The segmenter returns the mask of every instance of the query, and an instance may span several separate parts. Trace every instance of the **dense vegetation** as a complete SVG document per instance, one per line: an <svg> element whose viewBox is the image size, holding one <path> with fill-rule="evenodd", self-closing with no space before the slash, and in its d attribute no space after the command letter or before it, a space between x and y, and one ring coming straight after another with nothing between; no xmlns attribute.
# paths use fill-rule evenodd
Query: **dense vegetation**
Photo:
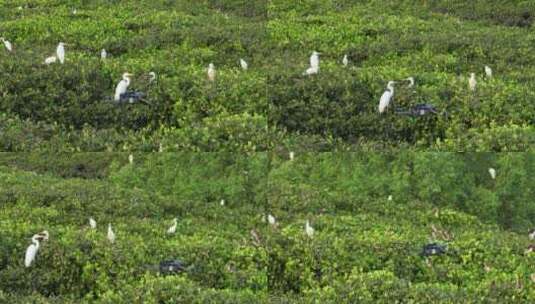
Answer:
<svg viewBox="0 0 535 304"><path fill-rule="evenodd" d="M444 151L531 151L535 143L533 91L534 66L532 21L535 15L535 5L528 1L381 1L314 0L300 1L231 0L85 1L62 0L58 1L5 1L0 4L0 35L13 42L14 50L11 54L2 48L0 54L0 129L4 134L1 144L4 151L120 151L183 151L256 151L279 147L308 151L371 149L394 147ZM131 88L148 93L147 104L117 106L109 102L115 86L125 70L135 74ZM417 84L410 90L404 82L397 83L392 105L383 116L377 112L378 101L389 80L400 80L413 75ZM420 103L434 104L439 114L416 118L395 114L395 108L409 108ZM43 65L44 59L53 54L58 41L68 42L66 64ZM312 50L321 51L320 73L309 77L302 76ZM207 81L206 68L211 61L219 72L214 84ZM468 90L468 75L475 72L478 83L475 93ZM250 70L242 71L238 63L239 57L248 60ZM157 82L148 85L149 71L157 72ZM491 80L484 73L485 64L494 70ZM104 47L110 57L103 62L99 55ZM341 63L343 55L348 55L349 64L346 68Z"/></svg>
<svg viewBox="0 0 535 304"><path fill-rule="evenodd" d="M535 226L535 206L531 201L534 195L534 155L526 153L500 154L411 153L395 154L297 154L292 162L286 155L257 154L249 157L218 153L168 153L134 154L130 164L127 154L87 153L83 154L4 154L0 155L0 205L2 209L0 216L0 302L13 303L41 302L158 303L369 303L415 302L454 303L462 302L527 303L535 300L531 275L535 272L534 255L523 253L528 245L527 230ZM23 264L24 251L32 235L46 228L50 233L50 240L43 242L34 265L26 269ZM191 268L185 273L174 276L160 276L151 266L171 258L179 258ZM423 245L436 241L449 247L447 255L424 258L420 255ZM112 223L118 240L111 245L106 238L106 224ZM312 239L304 233L304 222L309 220L316 231ZM179 217L176 235L165 234L174 217ZM98 221L97 230L90 229L87 221L91 215ZM263 217L271 213L278 223L271 225ZM488 167L496 168L496 180L489 175Z"/></svg>

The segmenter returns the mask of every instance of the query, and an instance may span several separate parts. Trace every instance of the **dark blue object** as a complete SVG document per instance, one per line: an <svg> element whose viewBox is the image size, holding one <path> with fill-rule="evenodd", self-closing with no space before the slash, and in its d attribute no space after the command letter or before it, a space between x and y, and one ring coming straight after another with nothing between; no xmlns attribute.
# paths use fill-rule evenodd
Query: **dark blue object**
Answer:
<svg viewBox="0 0 535 304"><path fill-rule="evenodd" d="M182 261L178 260L166 260L168 261L164 261L160 262L159 269L161 274L167 275L172 274L178 274L183 272L187 270L186 269Z"/></svg>
<svg viewBox="0 0 535 304"><path fill-rule="evenodd" d="M396 113L402 115L416 116L416 117L420 116L424 116L430 114L437 114L437 110L436 109L433 105L429 104L418 104L406 110L400 108L396 109Z"/></svg>
<svg viewBox="0 0 535 304"><path fill-rule="evenodd" d="M133 103L137 102L142 101L145 96L146 98L146 94L142 92L134 91L128 91L120 95L120 98L119 103Z"/></svg>
<svg viewBox="0 0 535 304"><path fill-rule="evenodd" d="M432 244L427 244L423 246L422 252L421 255L424 256L440 255L445 254L447 249L445 245L440 244L436 243L430 243Z"/></svg>

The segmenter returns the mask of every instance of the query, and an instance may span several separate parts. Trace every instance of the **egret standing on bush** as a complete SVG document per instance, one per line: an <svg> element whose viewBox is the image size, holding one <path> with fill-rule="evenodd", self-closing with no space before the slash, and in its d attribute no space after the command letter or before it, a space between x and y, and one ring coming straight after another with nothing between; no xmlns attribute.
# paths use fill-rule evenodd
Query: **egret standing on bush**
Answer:
<svg viewBox="0 0 535 304"><path fill-rule="evenodd" d="M215 67L213 63L210 63L208 68L207 71L208 80L213 82L214 80L215 82L216 72Z"/></svg>
<svg viewBox="0 0 535 304"><path fill-rule="evenodd" d="M347 55L348 54L344 55L342 62L345 68L349 63L349 61Z"/></svg>
<svg viewBox="0 0 535 304"><path fill-rule="evenodd" d="M276 220L274 216L272 214L268 214L267 218L268 222L270 225L274 225L276 224Z"/></svg>
<svg viewBox="0 0 535 304"><path fill-rule="evenodd" d="M240 63L241 67L243 70L247 70L248 69L248 65L246 61L244 59L240 59Z"/></svg>
<svg viewBox="0 0 535 304"><path fill-rule="evenodd" d="M405 80L409 82L408 88L410 88L414 87L415 83L414 77L409 77L406 79Z"/></svg>
<svg viewBox="0 0 535 304"><path fill-rule="evenodd" d="M97 225L97 223L91 216L89 219L89 224L91 228L92 229L96 229Z"/></svg>
<svg viewBox="0 0 535 304"><path fill-rule="evenodd" d="M30 267L35 258L37 253L40 246L40 244L39 240L48 240L49 235L47 230L43 231L43 232L33 235L32 240L32 244L28 246L25 255L25 267Z"/></svg>
<svg viewBox="0 0 535 304"><path fill-rule="evenodd" d="M312 226L311 227L310 223L308 219L305 224L305 232L308 237L312 238L314 234L314 230Z"/></svg>
<svg viewBox="0 0 535 304"><path fill-rule="evenodd" d="M168 228L167 233L170 234L174 234L176 232L177 224L177 218L174 218L173 223L173 225L172 226Z"/></svg>
<svg viewBox="0 0 535 304"><path fill-rule="evenodd" d="M319 71L319 52L313 51L312 55L310 57L310 67L302 74L304 75L308 75L317 74Z"/></svg>
<svg viewBox="0 0 535 304"><path fill-rule="evenodd" d="M61 64L63 64L65 60L65 48L64 50L65 43L61 42L60 42L57 47L56 52L57 57L59 60Z"/></svg>
<svg viewBox="0 0 535 304"><path fill-rule="evenodd" d="M114 99L116 102L120 101L121 97L122 94L126 93L127 89L131 82L130 77L134 75L129 73L125 73L122 75L122 79L118 84L116 88L115 93Z"/></svg>
<svg viewBox="0 0 535 304"><path fill-rule="evenodd" d="M0 37L0 41L2 41L4 45L8 52L12 52L13 47L12 46L11 42L7 40L6 40L2 37Z"/></svg>
<svg viewBox="0 0 535 304"><path fill-rule="evenodd" d="M102 49L101 52L101 59L106 59L107 57L107 51L104 49Z"/></svg>
<svg viewBox="0 0 535 304"><path fill-rule="evenodd" d="M487 78L491 78L493 73L491 68L489 66L485 65L484 69L485 71L485 75L486 73Z"/></svg>
<svg viewBox="0 0 535 304"><path fill-rule="evenodd" d="M149 80L149 84L155 81L157 77L156 73L152 71L149 74L150 78Z"/></svg>
<svg viewBox="0 0 535 304"><path fill-rule="evenodd" d="M112 229L111 223L109 223L108 228L107 234L107 238L110 242L111 243L113 244L115 241L116 237L114 231Z"/></svg>
<svg viewBox="0 0 535 304"><path fill-rule="evenodd" d="M496 170L493 168L489 168L489 170L488 171L492 179L495 179L496 177Z"/></svg>
<svg viewBox="0 0 535 304"><path fill-rule="evenodd" d="M379 113L383 113L389 105L393 96L394 92L394 87L393 85L397 82L393 81L389 81L387 85L387 89L383 94L380 99L380 102L378 107Z"/></svg>
<svg viewBox="0 0 535 304"><path fill-rule="evenodd" d="M471 91L475 91L477 85L476 76L475 78L475 73L471 73L470 76L469 83L469 87Z"/></svg>

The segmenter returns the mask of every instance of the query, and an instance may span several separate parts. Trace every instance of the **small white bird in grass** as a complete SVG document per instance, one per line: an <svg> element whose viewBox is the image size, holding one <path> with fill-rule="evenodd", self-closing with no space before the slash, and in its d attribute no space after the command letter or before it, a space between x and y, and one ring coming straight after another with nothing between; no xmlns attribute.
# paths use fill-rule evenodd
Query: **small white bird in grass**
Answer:
<svg viewBox="0 0 535 304"><path fill-rule="evenodd" d="M491 68L490 67L486 65L484 68L486 76L489 78L491 78L493 73Z"/></svg>
<svg viewBox="0 0 535 304"><path fill-rule="evenodd" d="M150 78L149 79L149 83L151 83L155 81L157 77L156 73L152 71L149 74Z"/></svg>
<svg viewBox="0 0 535 304"><path fill-rule="evenodd" d="M174 218L173 220L173 224L172 226L168 228L167 233L170 234L174 234L176 232L177 224L177 218Z"/></svg>
<svg viewBox="0 0 535 304"><path fill-rule="evenodd" d="M130 86L131 81L130 77L134 75L129 73L124 73L122 76L122 80L120 81L116 87L115 92L114 99L116 102L120 101L121 95L125 93L127 91L129 84Z"/></svg>
<svg viewBox="0 0 535 304"><path fill-rule="evenodd" d="M470 76L469 82L469 86L470 90L475 91L477 85L477 81L475 75L475 73L471 73Z"/></svg>
<svg viewBox="0 0 535 304"><path fill-rule="evenodd" d="M107 57L107 51L104 49L102 49L100 55L101 55L101 59L106 59Z"/></svg>
<svg viewBox="0 0 535 304"><path fill-rule="evenodd" d="M2 37L0 37L0 41L2 41L7 51L12 52L13 48L11 42L7 40Z"/></svg>
<svg viewBox="0 0 535 304"><path fill-rule="evenodd" d="M243 70L247 70L248 69L248 65L246 61L244 59L240 59L240 63L241 67Z"/></svg>
<svg viewBox="0 0 535 304"><path fill-rule="evenodd" d="M495 179L496 177L496 170L493 168L489 168L489 170L488 171L492 179Z"/></svg>
<svg viewBox="0 0 535 304"><path fill-rule="evenodd" d="M57 57L55 56L51 56L46 58L44 63L47 65L49 65L56 62L57 61Z"/></svg>
<svg viewBox="0 0 535 304"><path fill-rule="evenodd" d="M289 152L289 157L290 161L293 161L295 156L295 153L292 151Z"/></svg>
<svg viewBox="0 0 535 304"><path fill-rule="evenodd" d="M342 62L344 66L346 66L350 63L349 62L347 55L348 54L344 55Z"/></svg>
<svg viewBox="0 0 535 304"><path fill-rule="evenodd" d="M115 242L116 236L113 230L112 229L111 223L109 223L108 228L107 234L107 238L110 242L111 243L113 244Z"/></svg>
<svg viewBox="0 0 535 304"><path fill-rule="evenodd" d="M308 237L312 238L314 234L314 229L310 224L309 220L307 220L305 224L305 233L306 233Z"/></svg>
<svg viewBox="0 0 535 304"><path fill-rule="evenodd" d="M134 158L133 154L130 154L128 157L129 163L132 164L133 164L134 160Z"/></svg>
<svg viewBox="0 0 535 304"><path fill-rule="evenodd" d="M310 67L302 74L304 75L308 75L317 74L319 71L319 52L313 51L312 55L310 57Z"/></svg>
<svg viewBox="0 0 535 304"><path fill-rule="evenodd" d="M391 195L388 196L388 201L392 201L393 200L393 196Z"/></svg>
<svg viewBox="0 0 535 304"><path fill-rule="evenodd" d="M91 217L89 219L89 224L91 228L92 229L96 229L97 227L97 223L95 219Z"/></svg>
<svg viewBox="0 0 535 304"><path fill-rule="evenodd" d="M268 222L270 225L274 225L276 224L276 220L274 216L272 214L268 214L267 218Z"/></svg>
<svg viewBox="0 0 535 304"><path fill-rule="evenodd" d="M225 200L223 199L221 199L220 204L222 206L226 205L225 204Z"/></svg>
<svg viewBox="0 0 535 304"><path fill-rule="evenodd" d="M59 60L61 64L63 64L65 60L65 49L64 47L66 44L62 42L60 42L57 47L56 52L57 57Z"/></svg>
<svg viewBox="0 0 535 304"><path fill-rule="evenodd" d="M25 262L24 260L25 267L30 267L32 263L35 259L37 253L40 246L40 240L48 240L49 235L47 230L43 231L43 232L33 235L32 240L32 244L28 246L25 255Z"/></svg>
<svg viewBox="0 0 535 304"><path fill-rule="evenodd" d="M215 67L213 63L210 63L208 68L207 71L208 80L213 82L214 80L215 82L216 72Z"/></svg>
<svg viewBox="0 0 535 304"><path fill-rule="evenodd" d="M394 94L394 87L393 85L397 82L391 81L389 81L387 85L387 89L383 94L380 99L380 102L378 107L379 113L383 113L389 105Z"/></svg>
<svg viewBox="0 0 535 304"><path fill-rule="evenodd" d="M414 87L415 83L415 81L414 77L408 77L408 78L404 80L409 81L408 89L409 88L410 88Z"/></svg>
<svg viewBox="0 0 535 304"><path fill-rule="evenodd" d="M531 229L533 230L530 230L528 235L530 240L535 240L535 229Z"/></svg>

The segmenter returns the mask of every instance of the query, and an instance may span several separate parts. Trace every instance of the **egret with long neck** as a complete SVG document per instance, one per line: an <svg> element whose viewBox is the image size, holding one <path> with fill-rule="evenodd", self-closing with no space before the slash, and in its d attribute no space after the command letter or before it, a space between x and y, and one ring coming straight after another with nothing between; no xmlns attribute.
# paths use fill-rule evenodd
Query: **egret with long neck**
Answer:
<svg viewBox="0 0 535 304"><path fill-rule="evenodd" d="M125 73L122 75L122 79L118 84L116 88L115 93L114 99L116 102L120 101L121 95L125 93L126 93L127 89L131 82L130 77L134 75L130 74L131 73Z"/></svg>
<svg viewBox="0 0 535 304"><path fill-rule="evenodd" d="M25 267L30 267L32 263L35 259L37 253L40 246L40 240L48 240L49 235L47 230L43 231L43 232L33 235L32 240L32 244L28 246L25 255Z"/></svg>
<svg viewBox="0 0 535 304"><path fill-rule="evenodd" d="M379 108L378 106L379 113L383 113L389 105L394 94L394 86L395 82L393 81L389 81L387 85L387 89L383 94L380 99Z"/></svg>

